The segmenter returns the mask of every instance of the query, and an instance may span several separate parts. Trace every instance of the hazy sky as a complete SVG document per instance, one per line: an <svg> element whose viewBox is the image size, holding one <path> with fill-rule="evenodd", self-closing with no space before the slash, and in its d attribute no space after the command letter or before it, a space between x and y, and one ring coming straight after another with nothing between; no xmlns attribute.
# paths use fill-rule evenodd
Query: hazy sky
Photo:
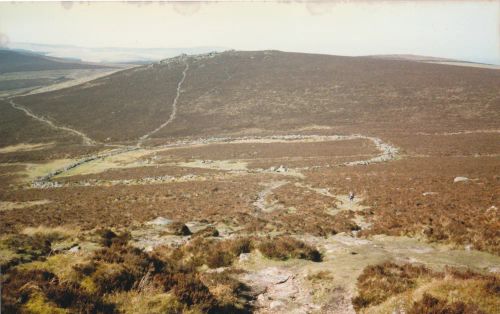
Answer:
<svg viewBox="0 0 500 314"><path fill-rule="evenodd" d="M0 43L21 42L74 45L86 47L161 47L165 48L174 47L216 46L245 50L272 49L345 55L394 54L415 54L500 64L500 0L494 1L366 1L300 2L283 3L273 2L257 2L249 3L237 2L211 3L201 2L160 4L154 3L0 3Z"/></svg>

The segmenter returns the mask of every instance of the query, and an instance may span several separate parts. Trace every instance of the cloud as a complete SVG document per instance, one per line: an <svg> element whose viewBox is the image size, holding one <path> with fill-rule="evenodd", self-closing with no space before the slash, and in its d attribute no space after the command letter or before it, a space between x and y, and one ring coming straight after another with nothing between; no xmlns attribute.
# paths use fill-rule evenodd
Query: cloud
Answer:
<svg viewBox="0 0 500 314"><path fill-rule="evenodd" d="M69 10L73 7L74 3L71 1L61 1L61 5L64 9Z"/></svg>
<svg viewBox="0 0 500 314"><path fill-rule="evenodd" d="M175 2L174 4L173 2L173 7L174 11L180 14L185 16L189 16L193 15L199 11L201 7L201 3L199 2Z"/></svg>
<svg viewBox="0 0 500 314"><path fill-rule="evenodd" d="M308 2L306 3L306 7L308 11L311 15L323 15L331 13L333 8L336 4L334 1L316 1L314 2Z"/></svg>

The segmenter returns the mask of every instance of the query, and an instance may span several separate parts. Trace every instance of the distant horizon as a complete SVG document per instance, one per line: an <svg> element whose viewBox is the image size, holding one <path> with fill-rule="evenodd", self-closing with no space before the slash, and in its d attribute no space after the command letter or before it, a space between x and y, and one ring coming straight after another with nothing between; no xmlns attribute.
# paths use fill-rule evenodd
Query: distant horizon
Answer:
<svg viewBox="0 0 500 314"><path fill-rule="evenodd" d="M279 3L275 2L215 2L126 3L120 2L81 3L73 2L53 3L0 3L0 47L20 43L88 49L82 59L88 58L91 62L109 61L110 54L98 55L89 50L108 49L136 50L145 49L191 49L210 47L248 51L272 50L345 56L400 55L424 56L487 64L500 65L500 1L466 1L340 1ZM59 52L57 56L63 56L66 52ZM129 58L123 54L120 58Z"/></svg>
<svg viewBox="0 0 500 314"><path fill-rule="evenodd" d="M88 49L97 49L150 50L161 50L165 51L170 50L183 50L206 49L208 52L196 53L185 53L191 55L202 54L211 52L240 51L278 51L286 53L299 53L346 57L391 57L395 59L399 57L403 60L412 60L411 57L416 57L425 59L429 57L428 61L455 62L459 63L460 62L476 64L491 65L497 66L497 64L448 58L439 57L427 55L405 54L382 54L360 55L346 55L326 53L303 52L297 51L289 51L277 49L255 50L241 50L228 47L206 47L202 46L165 48L161 47L143 47L139 48L129 47L83 47L71 45L44 44L23 42L25 43L16 42L15 44L21 44L43 46L62 47L66 47ZM163 58L151 58L109 61L101 61L85 60L81 59L76 56L66 55L68 56L56 56L41 50L33 50L20 48L6 47L0 47L0 49L6 49L16 51L27 51L40 54L49 57L78 60L82 62L99 63L125 63L157 61ZM164 57L167 58L175 57L182 54L182 52L175 55Z"/></svg>

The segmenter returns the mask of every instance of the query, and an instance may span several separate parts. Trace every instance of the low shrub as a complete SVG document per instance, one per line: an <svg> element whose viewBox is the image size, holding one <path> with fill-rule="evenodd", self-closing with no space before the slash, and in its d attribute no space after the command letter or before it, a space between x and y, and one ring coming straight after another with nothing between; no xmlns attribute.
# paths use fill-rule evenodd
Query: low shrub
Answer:
<svg viewBox="0 0 500 314"><path fill-rule="evenodd" d="M193 267L197 267L205 264L211 268L226 267L231 265L236 258L238 258L241 253L248 253L252 250L253 246L252 240L247 238L238 238L221 241L221 240L196 237L189 242L184 246L174 251L175 258L179 260L184 258L188 258Z"/></svg>
<svg viewBox="0 0 500 314"><path fill-rule="evenodd" d="M201 279L203 282L218 301L218 306L217 313L252 313L252 309L249 301L252 299L249 287L235 279L230 275L230 271L227 270L222 272L204 273Z"/></svg>
<svg viewBox="0 0 500 314"><path fill-rule="evenodd" d="M420 314L424 313L429 314L487 314L480 310L476 305L472 304L466 304L462 302L455 302L449 303L443 300L434 297L424 292L423 298L419 301L414 303L407 313L410 314Z"/></svg>
<svg viewBox="0 0 500 314"><path fill-rule="evenodd" d="M164 247L152 253L146 253L136 248L128 246L128 235L118 234L106 229L100 233L104 247L83 260L79 259L67 270L72 274L63 282L54 273L43 268L11 269L5 277L2 293L2 311L6 313L33 312L44 312L57 313L61 311L84 313L114 312L117 305L121 312L126 302L122 296L146 293L171 296L176 303L176 307L167 307L160 303L159 308L181 309L190 313L248 313L248 303L243 296L244 285L226 274L200 274L196 268L206 263L210 267L229 266L239 254L251 251L252 241L248 239L239 239L220 241L214 239L198 238L179 248ZM119 302L113 306L103 301L105 294L107 300Z"/></svg>
<svg viewBox="0 0 500 314"><path fill-rule="evenodd" d="M42 270L38 270L18 271L14 269L9 272L8 277L3 283L2 296L2 312L7 313L16 313L23 312L26 307L28 311L35 311L38 309L50 310L50 312L58 312L58 309L68 309L72 312L87 313L114 313L114 306L103 301L99 295L89 293L83 289L76 283L64 282L60 282L58 277L52 273Z"/></svg>
<svg viewBox="0 0 500 314"><path fill-rule="evenodd" d="M209 237L218 237L219 235L219 231L213 226L209 226L196 232L192 235L193 238L198 237L204 237L202 238Z"/></svg>
<svg viewBox="0 0 500 314"><path fill-rule="evenodd" d="M211 294L209 290L200 280L195 274L189 274L179 273L174 275L175 285L172 290L175 296L183 303L189 306L193 306L194 305L201 310L205 312L209 310L217 307L217 302L213 295Z"/></svg>
<svg viewBox="0 0 500 314"><path fill-rule="evenodd" d="M409 264L400 265L389 262L368 266L358 278L357 284L358 294L352 301L354 308L358 311L371 307L382 303L391 297L402 293L401 298L408 293L414 295L420 286L427 284L428 295L419 301L415 302L408 313L452 314L457 313L488 313L497 308L499 304L500 289L498 274L479 274L468 269L464 270L448 267L442 272L434 272L423 266L416 266ZM445 298L451 294L456 295L461 302L453 302Z"/></svg>
<svg viewBox="0 0 500 314"><path fill-rule="evenodd" d="M103 229L98 232L98 235L99 233L101 239L100 243L105 247L109 247L114 244L117 245L122 246L127 244L130 239L130 233L126 232L119 234L119 235L109 229Z"/></svg>
<svg viewBox="0 0 500 314"><path fill-rule="evenodd" d="M18 254L24 254L29 261L29 258L35 259L41 256L49 254L51 250L51 238L44 235L37 234L32 236L21 234L10 236L2 241L2 245L12 250Z"/></svg>
<svg viewBox="0 0 500 314"><path fill-rule="evenodd" d="M2 257L0 260L0 266L4 272L5 271L14 266L20 264L38 260L42 260L52 252L52 243L65 237L57 232L32 232L29 234L18 234L5 236L0 239L0 249L2 252Z"/></svg>
<svg viewBox="0 0 500 314"><path fill-rule="evenodd" d="M218 248L214 248L214 250L209 251L204 258L204 261L208 267L212 268L225 267L230 266L235 258L235 256L232 252L224 250Z"/></svg>
<svg viewBox="0 0 500 314"><path fill-rule="evenodd" d="M316 273L307 275L307 279L314 282L314 281L331 280L333 279L333 277L330 271L324 270L325 271L320 271Z"/></svg>
<svg viewBox="0 0 500 314"><path fill-rule="evenodd" d="M389 262L378 265L371 265L365 268L363 272L358 278L357 284L358 294L352 301L353 305L356 310L381 303L393 295L403 292L416 286L416 278L424 276L429 276L433 272L422 266L414 266L409 264L399 265Z"/></svg>
<svg viewBox="0 0 500 314"><path fill-rule="evenodd" d="M272 259L285 260L292 258L296 258L310 260L316 262L320 262L322 259L321 253L317 249L312 247L301 241L287 236L270 239L263 240L259 243L258 248L261 253L265 256Z"/></svg>
<svg viewBox="0 0 500 314"><path fill-rule="evenodd" d="M126 291L130 290L138 279L137 274L128 269L121 264L101 264L97 269L91 276L91 278L99 294L108 293L118 291Z"/></svg>
<svg viewBox="0 0 500 314"><path fill-rule="evenodd" d="M250 253L251 251L254 247L252 240L248 238L238 238L224 242L229 244L230 250L234 255L238 256L243 253Z"/></svg>

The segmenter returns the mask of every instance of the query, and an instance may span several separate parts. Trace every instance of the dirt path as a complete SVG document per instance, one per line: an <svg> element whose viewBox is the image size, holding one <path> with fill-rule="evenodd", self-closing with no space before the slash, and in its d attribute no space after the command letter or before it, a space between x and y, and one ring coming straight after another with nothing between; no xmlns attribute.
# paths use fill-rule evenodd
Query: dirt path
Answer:
<svg viewBox="0 0 500 314"><path fill-rule="evenodd" d="M89 82L97 79L103 77L108 76L117 72L126 70L135 66L120 66L120 68L106 69L86 70L83 74L82 71L75 71L75 74L70 75L71 79L67 81L59 83L52 84L48 86L38 87L27 92L21 95L24 96L55 91L62 89L71 87Z"/></svg>
<svg viewBox="0 0 500 314"><path fill-rule="evenodd" d="M42 116L39 116L35 114L28 109L18 104L11 100L9 102L13 108L22 111L27 115L32 118L48 125L52 128L55 129L70 133L77 136L81 137L84 145L95 145L99 143L90 138L82 132L68 127L55 125L53 122Z"/></svg>
<svg viewBox="0 0 500 314"><path fill-rule="evenodd" d="M228 137L222 138L209 138L186 141L180 141L152 148L146 148L138 146L131 146L123 147L106 152L85 157L79 160L38 178L31 186L35 188L58 187L63 186L59 183L55 182L50 182L52 178L63 174L70 170L74 169L90 162L99 162L103 160L107 157L120 155L132 151L139 150L144 151L143 155L149 152L153 153L172 148L181 148L197 147L201 145L205 145L227 143L244 143L248 144L255 143L311 142L334 141L340 140L367 139L372 141L380 151L380 154L375 157L365 160L354 161L342 164L328 166L344 166L367 165L372 163L385 162L395 159L398 155L398 149L378 138L370 137L359 135L333 135L329 136L317 135L284 135L282 136L248 137L232 138ZM318 168L323 166L284 169L284 171L279 171L280 167L274 170L270 169L247 169L245 165L228 161L210 162L196 161L191 163L183 163L177 166L188 167L213 169L225 171L236 171L246 173L271 173L286 176L303 177L300 172L302 170L307 170L311 168ZM86 187L93 182L83 183ZM141 182L146 182L149 180L144 180Z"/></svg>
<svg viewBox="0 0 500 314"><path fill-rule="evenodd" d="M139 149L140 148L133 146L125 147L112 150L104 153L92 155L85 157L74 162L68 164L61 168L55 170L34 180L31 185L31 188L47 188L60 187L63 185L57 182L51 181L52 178L56 176L64 173L70 170L78 167L89 162L117 155Z"/></svg>
<svg viewBox="0 0 500 314"><path fill-rule="evenodd" d="M285 185L289 182L287 181L273 181L266 184L265 183L266 188L259 193L255 202L253 202L253 205L259 209L264 212L271 212L283 206L281 206L275 201L271 203L268 202L267 199L268 196L271 195L273 190Z"/></svg>
<svg viewBox="0 0 500 314"><path fill-rule="evenodd" d="M365 139L372 141L377 148L381 151L381 154L375 157L365 160L356 161L348 162L344 163L344 165L349 166L362 165L366 165L374 163L384 162L396 159L399 153L399 149L392 145L383 141L379 138L360 135L353 135L354 138Z"/></svg>
<svg viewBox="0 0 500 314"><path fill-rule="evenodd" d="M184 81L186 77L188 69L189 69L189 64L188 60L185 60L185 68L182 73L182 77L177 86L176 95L173 101L172 106L172 112L167 120L158 127L150 132L140 137L137 146L141 146L144 141L152 135L168 125L169 124L175 119L177 111L177 103L181 93L181 88Z"/></svg>
<svg viewBox="0 0 500 314"><path fill-rule="evenodd" d="M464 269L470 268L476 271L494 272L500 262L500 257L483 252L454 249L445 245L426 243L409 237L377 236L367 239L356 238L342 233L327 238L303 235L298 238L318 248L323 253L323 261L318 263L301 260L275 261L267 259L257 252L252 252L239 261L236 266L246 271L237 278L250 287L252 293L255 298L256 313L266 314L321 313L355 314L351 300L357 293L356 286L357 279L365 267L387 261L422 264L432 269L441 271L447 266L452 266ZM324 274L315 278L319 274Z"/></svg>
<svg viewBox="0 0 500 314"><path fill-rule="evenodd" d="M427 136L432 135L449 136L467 134L472 134L491 133L500 133L500 130L490 129L486 129L482 130L468 130L453 132L444 132L438 133L440 132L434 133L421 132L415 133L418 135L422 135Z"/></svg>

